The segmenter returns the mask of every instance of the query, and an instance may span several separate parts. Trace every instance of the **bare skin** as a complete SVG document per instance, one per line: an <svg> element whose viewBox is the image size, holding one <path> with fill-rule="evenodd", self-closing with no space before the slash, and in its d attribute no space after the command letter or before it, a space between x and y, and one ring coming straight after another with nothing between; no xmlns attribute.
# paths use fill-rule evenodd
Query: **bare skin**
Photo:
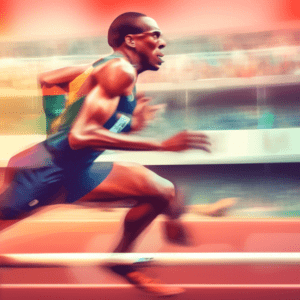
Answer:
<svg viewBox="0 0 300 300"><path fill-rule="evenodd" d="M145 28L145 33L127 35L123 44L113 51L123 56L112 60L95 68L77 93L78 98L87 95L83 106L74 123L69 135L69 145L75 150L84 148L105 149L171 151L181 151L189 149L199 149L209 152L209 142L207 136L198 132L183 131L164 141L133 136L129 134L115 134L102 127L115 111L118 105L121 96L132 94L132 90L137 80L138 74L147 70L158 70L162 62L163 55L162 50L166 45L165 41L161 38L161 32L156 22L147 16L141 18ZM114 163L114 167L109 175L100 185L79 201L102 201L123 199L129 197L135 197L139 205L145 205L145 199L152 204L165 202L164 206L171 206L175 199L174 185L141 165ZM88 65L69 67L41 74L38 78L42 88L59 87L63 92L68 92L70 82L89 68L92 64ZM138 97L137 104L132 119L132 130L137 131L145 127L161 106L148 106L149 100L142 95ZM115 251L124 252L131 250L137 234L125 245L116 248ZM164 209L160 207L160 211L151 212L151 217L145 218L145 222L140 225L141 231Z"/></svg>
<svg viewBox="0 0 300 300"><path fill-rule="evenodd" d="M117 134L109 131L102 126L115 112L121 97L131 95L139 74L147 70L158 70L163 61L162 49L167 45L161 36L161 32L156 22L148 17L140 17L145 30L140 34L128 34L122 45L114 50L120 57L111 60L95 68L85 81L77 93L78 98L86 96L84 103L69 133L68 139L70 147L75 151L79 149L88 148L99 150L105 149L159 151L182 151L190 149L197 149L208 152L210 144L206 135L199 132L183 131L163 141L148 138L144 138L122 133ZM176 198L174 184L154 173L143 166L129 163L125 164L115 163L109 176L97 187L78 202L105 201L114 201L132 198L136 200L137 205L130 209L125 218L123 236L113 252L126 252L131 251L138 236L160 213L165 213L172 218L172 210L176 205ZM64 92L68 92L70 82L88 69L91 65L71 67L45 73L38 78L42 88L58 87ZM161 106L148 106L149 100L140 95L132 119L132 131L138 131L145 127ZM173 292L178 294L182 290L178 290Z"/></svg>
<svg viewBox="0 0 300 300"><path fill-rule="evenodd" d="M161 48L165 47L165 43L160 37L160 31L154 20L147 18L145 20L150 30L144 37L131 35L126 39L122 47L117 49L118 53L124 54L124 58L117 58L95 69L89 78L79 91L79 95L87 94L84 104L69 134L69 144L73 150L85 148L104 149L170 151L181 151L193 148L197 148L209 152L209 144L208 139L203 133L183 131L162 142L153 139L149 139L123 134L116 134L104 129L103 125L115 111L121 95L130 95L137 79L138 74L144 70L146 64L140 63L139 50L148 55L148 64L152 64L153 69L158 68L162 60L158 56L162 56ZM142 211L145 199L149 199L152 204L161 198L160 202L165 201L171 206L175 199L175 192L173 184L155 174L143 166L130 164L122 165L115 163L110 175L95 189L79 201L102 201L106 199L122 199L133 196L141 204L131 210L127 216L131 216L136 209ZM141 221L133 237L128 240L120 242L115 251L120 252L130 251L138 234L157 216L157 212L153 212L148 216L144 213L145 222ZM146 112L138 106L133 115L138 127L146 120ZM140 106L144 103L140 100ZM144 219L141 214L140 220Z"/></svg>
<svg viewBox="0 0 300 300"><path fill-rule="evenodd" d="M192 205L188 206L187 212L207 216L214 217L218 217L226 215L227 211L238 202L238 198L224 198L212 204Z"/></svg>

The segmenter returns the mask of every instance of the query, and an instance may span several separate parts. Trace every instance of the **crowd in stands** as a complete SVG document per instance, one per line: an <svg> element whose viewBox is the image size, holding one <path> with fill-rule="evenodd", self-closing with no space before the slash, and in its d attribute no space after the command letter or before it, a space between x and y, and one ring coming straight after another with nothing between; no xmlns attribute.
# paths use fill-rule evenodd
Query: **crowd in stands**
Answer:
<svg viewBox="0 0 300 300"><path fill-rule="evenodd" d="M198 36L190 36L168 39L168 46L165 50L165 62L159 72L146 72L140 76L139 83L170 83L201 82L211 79L219 79L264 77L278 75L300 75L300 29L248 33ZM105 37L91 37L80 39L54 39L50 41L0 42L0 92L3 107L1 115L1 131L13 132L16 127L25 129L21 132L26 133L29 127L39 133L44 131L40 93L37 82L37 74L47 70L63 67L67 65L87 63L95 60L111 51ZM211 114L201 114L201 110L194 116L190 118L193 128L202 130L270 128L276 128L300 126L300 116L292 109L281 114L282 110L275 112L267 108L262 117L271 119L267 126L264 118L258 117L255 109L237 112L231 109L227 112L222 109ZM173 119L172 113L167 112L168 118ZM19 117L15 118L17 114L25 118L23 122ZM6 123L7 117L11 120ZM254 95L254 108L256 99ZM18 126L12 122L17 122Z"/></svg>
<svg viewBox="0 0 300 300"><path fill-rule="evenodd" d="M159 72L148 72L139 77L141 83L192 81L215 78L233 78L278 75L300 75L300 29L294 30L282 30L263 32L198 36L189 36L170 39L165 50L165 63ZM57 68L64 64L83 63L90 61L111 52L105 37L100 37L90 37L79 39L54 39L50 41L4 42L0 43L0 58L2 62L0 70L0 87L16 85L11 81L16 81L19 87L21 80L30 90L30 82L33 82L36 73L41 72L45 69ZM3 63L3 59L17 62L10 66ZM31 88L35 89L35 83Z"/></svg>

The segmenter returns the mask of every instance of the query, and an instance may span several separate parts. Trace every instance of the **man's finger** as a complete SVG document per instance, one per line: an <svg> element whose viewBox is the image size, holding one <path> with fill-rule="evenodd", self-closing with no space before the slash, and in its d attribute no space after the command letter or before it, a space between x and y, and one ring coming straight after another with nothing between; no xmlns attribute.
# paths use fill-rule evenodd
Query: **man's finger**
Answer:
<svg viewBox="0 0 300 300"><path fill-rule="evenodd" d="M197 143L204 143L210 145L212 144L210 143L208 138L200 136L189 136L188 139L189 141Z"/></svg>
<svg viewBox="0 0 300 300"><path fill-rule="evenodd" d="M143 97L139 99L137 99L137 104L145 104L151 101L153 99L150 97Z"/></svg>
<svg viewBox="0 0 300 300"><path fill-rule="evenodd" d="M199 131L186 131L189 136L192 137L199 137L206 138L208 139L209 137L205 134Z"/></svg>
<svg viewBox="0 0 300 300"><path fill-rule="evenodd" d="M195 144L191 144L190 146L195 149L202 150L206 152L211 153L211 152L210 148L203 145Z"/></svg>
<svg viewBox="0 0 300 300"><path fill-rule="evenodd" d="M136 97L137 100L141 98L145 97L145 92L137 92L135 97Z"/></svg>
<svg viewBox="0 0 300 300"><path fill-rule="evenodd" d="M166 105L167 104L156 104L158 105L153 105L149 106L149 110L153 112L160 110L165 109Z"/></svg>

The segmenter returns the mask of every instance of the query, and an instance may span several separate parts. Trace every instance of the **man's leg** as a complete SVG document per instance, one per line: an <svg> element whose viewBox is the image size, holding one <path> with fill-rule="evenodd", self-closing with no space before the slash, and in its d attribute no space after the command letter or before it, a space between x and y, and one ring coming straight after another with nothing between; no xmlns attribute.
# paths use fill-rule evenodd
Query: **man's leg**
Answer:
<svg viewBox="0 0 300 300"><path fill-rule="evenodd" d="M238 202L238 198L224 198L214 203L208 204L206 204L192 205L188 207L187 212L198 214L205 216L214 217L221 217L227 214L228 210L229 210Z"/></svg>
<svg viewBox="0 0 300 300"><path fill-rule="evenodd" d="M50 155L41 144L38 144L18 154L11 158L6 169L5 168L4 180L0 190L0 231L31 215L37 208L52 203L56 198L56 194L61 186L62 170L55 165L49 165L50 160L46 160ZM26 163L35 165L35 168L25 167ZM43 167L43 160L48 161L48 165Z"/></svg>
<svg viewBox="0 0 300 300"><path fill-rule="evenodd" d="M137 204L129 210L125 217L124 224L123 235L114 252L126 252L131 251L138 236L159 214L163 212L172 205L175 199L175 192L174 185L170 182L144 167L136 164L125 164L115 163L112 170L106 179L96 188L91 192L78 201L80 202L109 201L123 200L127 198L136 200ZM111 271L120 275L134 285L149 293L160 296L167 296L179 294L185 291L182 288L166 286L140 272L132 265L115 265L109 264L108 266Z"/></svg>
<svg viewBox="0 0 300 300"><path fill-rule="evenodd" d="M118 245L113 252L126 252L131 251L136 239L143 230L160 214L167 210L175 202L175 189L172 183L156 174L143 166L129 163L115 163L112 170L108 176L101 184L88 194L78 201L80 202L109 201L114 201L127 199L133 199L138 202L134 207L130 209L125 217L123 237Z"/></svg>

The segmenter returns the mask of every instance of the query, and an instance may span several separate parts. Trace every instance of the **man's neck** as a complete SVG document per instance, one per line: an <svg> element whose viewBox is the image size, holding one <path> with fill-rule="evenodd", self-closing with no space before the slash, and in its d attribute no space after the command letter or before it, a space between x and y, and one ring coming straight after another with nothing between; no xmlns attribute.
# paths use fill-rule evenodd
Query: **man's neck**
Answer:
<svg viewBox="0 0 300 300"><path fill-rule="evenodd" d="M119 57L123 57L131 63L137 71L137 74L139 74L143 72L144 71L140 63L140 59L136 54L131 51L124 48L119 48L114 51L114 55L118 56Z"/></svg>

